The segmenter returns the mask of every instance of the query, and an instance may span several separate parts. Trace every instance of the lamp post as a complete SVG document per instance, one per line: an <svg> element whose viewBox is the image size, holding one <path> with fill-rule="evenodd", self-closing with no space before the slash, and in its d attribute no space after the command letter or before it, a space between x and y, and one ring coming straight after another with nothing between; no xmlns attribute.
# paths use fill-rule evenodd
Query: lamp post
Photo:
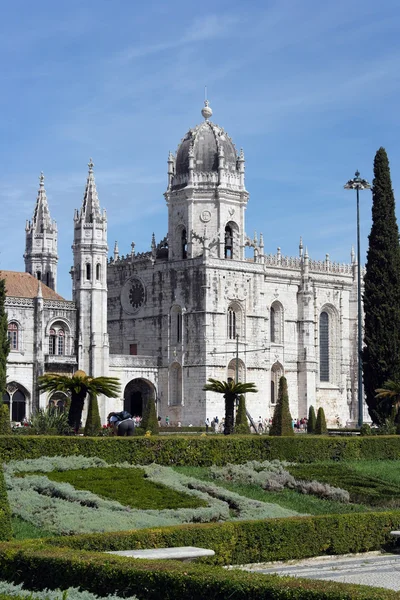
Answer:
<svg viewBox="0 0 400 600"><path fill-rule="evenodd" d="M357 272L358 276L357 283L358 307L358 426L361 427L363 423L363 392L362 369L362 360L361 356L362 352L362 317L361 294L361 264L360 241L359 205L359 190L370 189L371 187L367 180L361 178L358 170L356 170L354 179L351 179L344 185L344 189L356 190L357 206L357 257L358 265Z"/></svg>

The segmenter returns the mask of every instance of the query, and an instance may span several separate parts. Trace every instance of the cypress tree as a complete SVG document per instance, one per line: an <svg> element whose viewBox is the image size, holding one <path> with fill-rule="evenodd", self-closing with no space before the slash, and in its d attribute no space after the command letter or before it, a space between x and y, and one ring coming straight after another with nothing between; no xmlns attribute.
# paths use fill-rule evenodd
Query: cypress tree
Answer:
<svg viewBox="0 0 400 600"><path fill-rule="evenodd" d="M7 359L10 347L8 337L8 319L5 307L6 291L4 278L0 282L0 405L3 404L3 396L6 391L6 375Z"/></svg>
<svg viewBox="0 0 400 600"><path fill-rule="evenodd" d="M150 430L152 434L155 435L159 434L159 426L157 418L156 410L155 405L155 401L153 397L150 397L147 402L146 408L144 414L141 425L145 432Z"/></svg>
<svg viewBox="0 0 400 600"><path fill-rule="evenodd" d="M319 435L328 433L327 432L327 428L324 410L321 406L318 410L317 415L314 433Z"/></svg>
<svg viewBox="0 0 400 600"><path fill-rule="evenodd" d="M310 406L309 408L307 424L307 433L312 434L315 432L316 422L316 417L315 410L313 406Z"/></svg>
<svg viewBox="0 0 400 600"><path fill-rule="evenodd" d="M292 423L292 419L289 408L289 404L287 382L286 378L282 376L279 381L278 398L274 413L270 430L270 435L275 436L293 436L294 432Z"/></svg>
<svg viewBox="0 0 400 600"><path fill-rule="evenodd" d="M95 395L90 395L89 399L88 412L85 426L84 431L84 436L97 436L101 428L101 421L99 411L97 396Z"/></svg>
<svg viewBox="0 0 400 600"><path fill-rule="evenodd" d="M399 381L400 377L400 258L399 231L395 214L395 201L392 188L388 158L385 149L381 147L375 155L374 168L372 215L372 225L367 256L366 271L364 279L364 341L365 345L362 355L362 362L365 394L370 416L374 422L380 424L390 417L390 413L384 403L379 406L379 400L375 398L377 388L382 388L387 380Z"/></svg>
<svg viewBox="0 0 400 600"><path fill-rule="evenodd" d="M242 393L239 397L239 403L236 415L235 427L234 432L237 434L250 434L250 428L248 422L246 411L245 397Z"/></svg>

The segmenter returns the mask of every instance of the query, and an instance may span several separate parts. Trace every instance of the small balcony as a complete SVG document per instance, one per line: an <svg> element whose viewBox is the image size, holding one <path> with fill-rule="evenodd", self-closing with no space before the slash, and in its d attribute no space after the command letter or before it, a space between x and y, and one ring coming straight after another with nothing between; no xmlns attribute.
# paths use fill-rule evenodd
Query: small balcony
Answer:
<svg viewBox="0 0 400 600"><path fill-rule="evenodd" d="M74 355L60 355L46 354L45 357L45 362L46 364L69 365L77 365L77 357Z"/></svg>

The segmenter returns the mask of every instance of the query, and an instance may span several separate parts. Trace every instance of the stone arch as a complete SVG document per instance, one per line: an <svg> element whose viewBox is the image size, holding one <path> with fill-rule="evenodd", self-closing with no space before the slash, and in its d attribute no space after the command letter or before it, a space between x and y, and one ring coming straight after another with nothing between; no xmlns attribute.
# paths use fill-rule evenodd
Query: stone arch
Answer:
<svg viewBox="0 0 400 600"><path fill-rule="evenodd" d="M279 361L276 361L271 368L271 404L276 404L278 397L279 382L280 378L284 375L284 371L283 367Z"/></svg>
<svg viewBox="0 0 400 600"><path fill-rule="evenodd" d="M229 362L227 369L227 380L232 379L236 382L236 374L237 362L236 357ZM242 383L246 381L246 375L245 364L240 358L238 361L238 381Z"/></svg>
<svg viewBox="0 0 400 600"><path fill-rule="evenodd" d="M126 385L124 391L124 409L134 416L143 416L148 403L151 398L154 402L156 398L156 390L153 384L145 378L135 378Z"/></svg>
<svg viewBox="0 0 400 600"><path fill-rule="evenodd" d="M237 301L232 301L229 305L227 311L227 338L232 340L236 339L237 333L240 338L244 334L243 330L244 320L243 310L241 304Z"/></svg>
<svg viewBox="0 0 400 600"><path fill-rule="evenodd" d="M229 221L225 224L224 233L224 257L226 258L238 260L240 259L240 249L239 228L238 224L234 221Z"/></svg>
<svg viewBox="0 0 400 600"><path fill-rule="evenodd" d="M10 409L10 416L12 421L21 422L26 418L26 409L30 398L30 394L26 388L21 384L14 381L7 384L6 388L8 396L8 402L4 394L3 399Z"/></svg>
<svg viewBox="0 0 400 600"><path fill-rule="evenodd" d="M49 397L48 404L48 408L52 408L57 409L58 413L62 413L65 412L69 404L69 398L68 394L59 391L54 393Z"/></svg>

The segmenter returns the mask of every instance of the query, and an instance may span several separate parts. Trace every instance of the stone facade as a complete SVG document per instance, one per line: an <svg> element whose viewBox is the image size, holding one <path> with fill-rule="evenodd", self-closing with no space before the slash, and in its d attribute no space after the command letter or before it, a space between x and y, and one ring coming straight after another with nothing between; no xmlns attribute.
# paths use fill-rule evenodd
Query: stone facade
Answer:
<svg viewBox="0 0 400 600"><path fill-rule="evenodd" d="M102 400L100 404L103 421L109 410L124 408L135 414L142 414L147 402L156 400L158 414L172 422L197 425L224 413L223 398L202 389L209 377L225 380L230 377L257 384L258 392L247 397L247 406L254 419L271 417L277 397L279 377L283 374L287 377L292 417L306 417L310 405L324 408L329 425L354 421L357 417L356 341L357 337L357 266L352 253L351 264L333 264L327 254L325 261L312 261L300 240L298 257L282 257L279 247L275 254L266 254L262 234L249 239L245 230L245 212L249 198L245 185L245 161L243 149L238 154L232 141L222 128L210 121L212 112L207 102L202 112L204 121L186 134L176 153L168 156L168 183L165 195L168 211L168 234L158 245L153 235L150 251L136 255L133 243L129 255L120 258L117 242L112 257L107 261L107 216L100 208L91 162L82 206L74 215L73 269L73 303L64 301L52 309L39 297L30 299L20 324L25 336L27 353L16 360L10 357L10 378L24 389L33 409L48 402L48 398L35 400L35 383L37 375L55 366L44 352L53 319L66 319L75 363L58 358L58 367L76 366L95 376L107 375L120 377L123 397L116 400ZM32 228L30 224L27 233L26 269L36 276L39 268L32 268ZM18 318L13 299L8 298L9 319ZM46 243L35 255L36 262L44 264ZM49 215L48 210L42 210L49 231ZM41 225L35 219L35 236L39 235ZM43 180L38 200L43 205ZM56 283L56 269L52 266L53 279Z"/></svg>

